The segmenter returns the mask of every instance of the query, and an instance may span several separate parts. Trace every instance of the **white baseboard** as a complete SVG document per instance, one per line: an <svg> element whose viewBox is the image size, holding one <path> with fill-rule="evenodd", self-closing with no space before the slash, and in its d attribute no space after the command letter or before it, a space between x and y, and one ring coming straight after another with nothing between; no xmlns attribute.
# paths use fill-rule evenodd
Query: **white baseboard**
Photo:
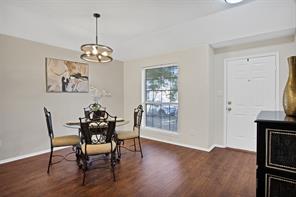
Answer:
<svg viewBox="0 0 296 197"><path fill-rule="evenodd" d="M0 160L0 164L2 164L18 160L34 156L39 155L50 152L50 149L46 149L48 150L44 150L36 152L23 155L19 156L6 159L2 160ZM54 148L54 151L64 149L68 147L56 147L58 148Z"/></svg>
<svg viewBox="0 0 296 197"><path fill-rule="evenodd" d="M226 148L221 145L213 144L215 145L213 145L209 148L205 148L196 146L188 145L180 143L172 142L173 141L164 140L152 137L145 136L141 135L141 138L149 139L152 140L166 143L175 145L185 147L194 149L204 151L209 152L215 148L215 147L224 148Z"/></svg>
<svg viewBox="0 0 296 197"><path fill-rule="evenodd" d="M212 146L211 145L208 152L212 151L215 147L214 143Z"/></svg>
<svg viewBox="0 0 296 197"><path fill-rule="evenodd" d="M226 148L226 146L224 145L214 144L215 147L220 148Z"/></svg>
<svg viewBox="0 0 296 197"><path fill-rule="evenodd" d="M172 142L173 141L161 140L156 138L144 136L141 135L142 138L148 139L161 142L167 143L179 146L190 148L203 151L209 152L215 148L215 147L224 148L225 148L225 146L216 144L212 145L209 149L205 148L194 146L178 143ZM39 155L50 152L50 149L46 149L48 150L44 150L36 152L23 155L6 159L2 160L0 160L0 164L2 164L18 160ZM56 150L54 151L67 148L69 147L58 147L53 149Z"/></svg>

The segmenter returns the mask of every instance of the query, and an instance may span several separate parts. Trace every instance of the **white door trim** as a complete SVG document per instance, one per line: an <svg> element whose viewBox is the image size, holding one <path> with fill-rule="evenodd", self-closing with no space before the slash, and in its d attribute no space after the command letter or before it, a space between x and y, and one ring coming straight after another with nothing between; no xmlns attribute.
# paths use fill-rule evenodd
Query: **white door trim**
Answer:
<svg viewBox="0 0 296 197"><path fill-rule="evenodd" d="M278 110L280 109L280 105L279 82L279 52L270 52L272 53L256 54L258 55L243 56L231 58L228 58L224 59L224 101L223 107L224 121L224 126L223 130L224 134L224 146L227 147L227 105L227 76L227 63L230 61L248 58L253 58L269 56L275 56L276 60L276 102L276 110Z"/></svg>

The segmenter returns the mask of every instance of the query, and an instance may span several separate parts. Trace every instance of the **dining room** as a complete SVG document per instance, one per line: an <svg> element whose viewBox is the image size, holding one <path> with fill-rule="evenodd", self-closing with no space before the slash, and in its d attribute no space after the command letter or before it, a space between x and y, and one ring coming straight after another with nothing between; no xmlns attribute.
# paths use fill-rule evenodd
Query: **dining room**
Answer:
<svg viewBox="0 0 296 197"><path fill-rule="evenodd" d="M296 55L296 0L246 0L234 3L224 0L202 1L145 1L124 0L120 1L64 0L58 1L16 0L0 2L0 180L0 196L212 196L255 196L258 191L256 171L257 167L256 122L257 112L265 109L283 111L282 98L289 72L287 58ZM263 65L265 72L256 68L246 72L255 74L254 80L264 78L259 74L273 71L274 81L265 81L256 86L263 89L254 100L267 95L265 85L270 83L270 95L275 95L273 99L264 100L247 122L250 126L252 139L245 140L244 132L240 132L232 145L230 133L248 124L237 119L230 123L236 102L230 98L231 79L244 79L243 73L249 65ZM244 90L237 82L237 89L244 92L235 94L241 101L253 100L246 96L249 90ZM290 191L289 195L296 194L295 185L280 186ZM293 176L284 173L286 179L294 184ZM238 75L228 78L235 70ZM275 65L275 70L269 69L268 65ZM272 107L263 105L272 101ZM235 118L243 116L240 110ZM244 84L251 84L249 77Z"/></svg>

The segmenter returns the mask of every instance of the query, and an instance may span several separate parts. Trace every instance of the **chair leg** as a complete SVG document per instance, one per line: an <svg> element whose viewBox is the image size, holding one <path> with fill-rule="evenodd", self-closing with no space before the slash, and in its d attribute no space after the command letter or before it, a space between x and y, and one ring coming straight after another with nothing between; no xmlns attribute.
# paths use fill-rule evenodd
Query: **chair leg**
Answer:
<svg viewBox="0 0 296 197"><path fill-rule="evenodd" d="M86 172L87 168L87 160L85 156L85 155L82 156L83 164L83 168L82 166L83 170L83 181L82 185L85 185Z"/></svg>
<svg viewBox="0 0 296 197"><path fill-rule="evenodd" d="M116 148L117 158L118 163L120 160L120 149L119 151L120 145L118 141Z"/></svg>
<svg viewBox="0 0 296 197"><path fill-rule="evenodd" d="M114 150L111 154L111 165L113 176L113 181L115 182L116 181L115 174L115 165L116 163L115 158L116 160L115 156L115 152Z"/></svg>
<svg viewBox="0 0 296 197"><path fill-rule="evenodd" d="M143 158L142 148L141 145L140 136L138 136L139 147L140 149L141 154L141 158Z"/></svg>
<svg viewBox="0 0 296 197"><path fill-rule="evenodd" d="M79 147L77 145L75 149L76 155L76 161L79 168L80 168L80 163L81 157L80 159L81 155L81 152Z"/></svg>
<svg viewBox="0 0 296 197"><path fill-rule="evenodd" d="M121 158L121 142L123 141L119 141L117 147L118 153L118 157L120 161Z"/></svg>
<svg viewBox="0 0 296 197"><path fill-rule="evenodd" d="M53 148L52 146L51 149L49 160L47 172L49 175L50 167L52 162Z"/></svg>
<svg viewBox="0 0 296 197"><path fill-rule="evenodd" d="M134 139L134 150L136 153L136 139L134 137L133 141Z"/></svg>

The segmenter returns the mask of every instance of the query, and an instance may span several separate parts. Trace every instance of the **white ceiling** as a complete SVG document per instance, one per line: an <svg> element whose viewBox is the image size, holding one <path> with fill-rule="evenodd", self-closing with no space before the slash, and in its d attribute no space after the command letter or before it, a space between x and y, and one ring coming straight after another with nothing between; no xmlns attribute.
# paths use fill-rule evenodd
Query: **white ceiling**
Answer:
<svg viewBox="0 0 296 197"><path fill-rule="evenodd" d="M218 21L221 20L235 20L239 22L240 17L242 17L242 22L246 22L244 17L250 18L256 22L257 18L252 18L252 6L257 6L256 14L263 15L262 21L270 18L268 14L280 16L273 12L278 9L281 18L287 21L282 24L280 20L275 25L273 21L266 21L267 25L263 25L265 29L258 27L259 31L254 33L268 33L265 31L279 31L285 29L291 29L295 28L295 11L290 7L295 8L295 0L246 0L246 3L235 6L231 6L224 3L224 0L70 0L0 0L0 33L10 35L27 39L52 45L75 50L79 50L81 44L92 43L95 41L95 18L91 15L95 12L99 12L102 16L99 20L99 42L108 45L114 49L114 59L126 60L144 57L190 47L205 43L221 42L248 34L247 36L251 36L249 31L239 32L231 37L227 37L227 32L220 32L214 29L218 27L223 23L226 23L224 29L232 25L231 21ZM247 12L246 16L240 13ZM275 29L269 28L273 25ZM221 37L221 33L226 34Z"/></svg>

